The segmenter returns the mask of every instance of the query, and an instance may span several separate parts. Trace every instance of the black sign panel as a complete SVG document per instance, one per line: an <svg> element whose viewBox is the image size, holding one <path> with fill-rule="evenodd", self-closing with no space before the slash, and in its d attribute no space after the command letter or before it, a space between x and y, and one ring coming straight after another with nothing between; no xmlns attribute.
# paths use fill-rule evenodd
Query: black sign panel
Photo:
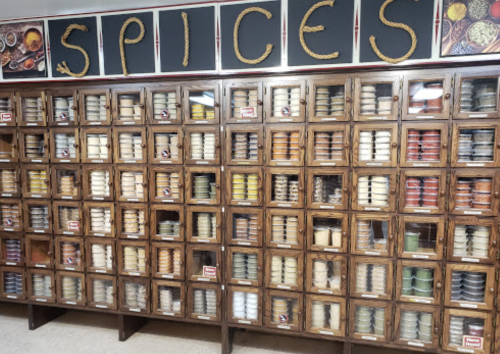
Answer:
<svg viewBox="0 0 500 354"><path fill-rule="evenodd" d="M289 66L313 65L324 65L346 63L352 62L353 40L354 0L336 0L333 6L322 6L313 12L306 23L306 26L313 27L321 25L324 26L324 30L316 33L304 33L305 43L312 52L322 55L339 52L339 56L335 59L316 59L306 53L300 42L299 31L302 20L311 7L318 3L318 0L289 0L288 5L288 62Z"/></svg>
<svg viewBox="0 0 500 354"><path fill-rule="evenodd" d="M143 39L137 44L124 44L128 72L131 74L144 73L153 73L155 69L154 35L153 16L153 12L145 12L141 13L133 13L118 15L102 16L102 26L105 75L123 74L120 55L119 38L122 26L128 18L136 17L143 22L145 29L145 34ZM134 39L138 37L140 33L140 26L136 23L131 23L125 32L125 38Z"/></svg>
<svg viewBox="0 0 500 354"><path fill-rule="evenodd" d="M160 11L159 15L160 27L160 43L161 71L166 72L216 70L216 64L215 55L216 47L215 40L216 36L215 29L215 6L192 8L173 10ZM185 47L184 24L182 16L183 11L187 14L189 26L189 58L187 67L183 66L184 53Z"/></svg>
<svg viewBox="0 0 500 354"><path fill-rule="evenodd" d="M237 69L262 68L281 66L281 43L282 39L281 22L281 1L267 1L263 2L225 5L220 4L221 43L222 70ZM267 19L265 15L259 12L252 12L247 14L241 22L239 30L239 48L241 53L244 58L253 60L258 58L264 54L267 44L272 44L273 48L269 56L261 63L252 65L241 62L236 56L233 43L233 34L235 22L242 11L252 7L259 7L269 11L272 15L271 19Z"/></svg>
<svg viewBox="0 0 500 354"><path fill-rule="evenodd" d="M367 62L382 61L375 53L370 45L369 38L373 34L376 38L376 43L380 51L385 55L391 58L398 58L403 56L408 52L411 47L411 38L408 32L404 30L387 26L383 24L379 18L379 11L385 0L362 0L361 9L360 62ZM415 51L409 59L423 59L430 58L432 49L433 12L434 0L399 0L388 5L385 12L385 16L388 21L399 23L403 23L411 27L415 31L417 39L417 46Z"/></svg>
<svg viewBox="0 0 500 354"><path fill-rule="evenodd" d="M84 69L85 63L85 58L81 52L77 50L67 48L61 44L61 38L69 25L76 24L88 27L88 33L77 29L73 30L66 41L69 44L80 46L89 54L90 66L86 76L99 75L98 31L97 30L96 17L84 17L80 18L55 20L48 21L51 52L51 57L52 75L55 77L66 77L69 75L57 72L57 66L65 60L70 70L74 73L79 73Z"/></svg>

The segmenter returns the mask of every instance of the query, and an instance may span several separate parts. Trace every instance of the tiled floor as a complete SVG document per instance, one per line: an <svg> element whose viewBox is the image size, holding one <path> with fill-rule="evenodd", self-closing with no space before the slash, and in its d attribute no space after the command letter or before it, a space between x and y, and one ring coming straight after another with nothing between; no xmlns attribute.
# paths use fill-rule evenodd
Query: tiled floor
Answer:
<svg viewBox="0 0 500 354"><path fill-rule="evenodd" d="M195 325L164 321L151 321L125 342L119 342L115 316L76 311L71 311L34 331L28 331L27 306L0 303L0 354L91 354L95 353L104 354L170 353L195 354L221 354L220 331L218 327ZM342 343L302 339L287 336L265 335L252 332L237 332L235 336L235 346L232 354L278 354L282 353L325 354L342 353Z"/></svg>

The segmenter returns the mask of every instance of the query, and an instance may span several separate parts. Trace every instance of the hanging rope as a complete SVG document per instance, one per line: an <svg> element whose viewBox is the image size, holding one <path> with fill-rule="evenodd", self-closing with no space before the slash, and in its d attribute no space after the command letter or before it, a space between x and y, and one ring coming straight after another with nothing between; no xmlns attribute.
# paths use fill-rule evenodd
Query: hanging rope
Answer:
<svg viewBox="0 0 500 354"><path fill-rule="evenodd" d="M184 53L183 66L186 67L188 66L189 58L189 27L188 16L186 12L182 12L182 17L184 24L184 40L185 44Z"/></svg>
<svg viewBox="0 0 500 354"><path fill-rule="evenodd" d="M402 62L408 59L414 52L416 48L417 42L417 38L415 33L412 28L405 24L392 22L387 20L384 13L387 6L396 0L386 0L380 9L379 13L379 17L382 22L387 26L395 28L400 28L408 32L411 36L412 44L410 49L407 54L399 58L390 58L381 53L377 46L375 42L376 40L375 36L370 36L369 40L372 48L378 57L387 62L394 64Z"/></svg>
<svg viewBox="0 0 500 354"><path fill-rule="evenodd" d="M242 20L248 13L253 12L259 12L265 15L268 19L272 19L272 14L268 11L262 8L258 7L250 7L241 12L237 19L235 23L233 37L235 54L240 61L247 64L251 64L251 65L260 63L268 57L271 52L273 48L273 44L267 44L265 53L257 59L251 60L244 58L241 54L239 48L238 37L239 31L239 27Z"/></svg>
<svg viewBox="0 0 500 354"><path fill-rule="evenodd" d="M58 63L56 70L62 74L66 74L70 76L80 78L86 75L89 69L90 65L90 61L88 53L80 46L70 44L66 41L69 36L73 30L80 30L88 33L88 28L83 25L73 24L69 25L61 38L61 42L63 46L69 49L74 49L79 51L83 54L85 61L85 65L83 69L80 73L73 73L69 68L66 61L62 61L62 65Z"/></svg>
<svg viewBox="0 0 500 354"><path fill-rule="evenodd" d="M120 33L119 39L120 51L121 61L123 73L124 77L129 75L127 68L124 48L124 44L135 44L139 42L143 39L145 32L144 26L143 22L139 19L135 17L132 17L125 21L125 22L122 26ZM140 28L140 33L137 38L133 39L125 39L125 32L127 28L133 21L138 24Z"/></svg>
<svg viewBox="0 0 500 354"><path fill-rule="evenodd" d="M305 41L304 36L304 32L309 33L313 33L320 32L324 30L324 26L322 25L317 26L313 27L305 26L310 16L314 11L323 6L329 6L333 7L335 1L321 1L313 6L306 14L303 19L299 30L300 42L305 52L310 56L316 59L324 60L327 59L334 59L338 57L340 53L336 52L330 54L322 55L315 53L309 49Z"/></svg>

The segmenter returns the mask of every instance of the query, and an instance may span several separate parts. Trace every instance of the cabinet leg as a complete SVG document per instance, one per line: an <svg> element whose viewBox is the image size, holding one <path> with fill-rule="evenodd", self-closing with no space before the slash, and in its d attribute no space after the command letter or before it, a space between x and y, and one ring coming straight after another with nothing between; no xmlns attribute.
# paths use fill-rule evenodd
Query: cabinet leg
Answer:
<svg viewBox="0 0 500 354"><path fill-rule="evenodd" d="M235 329L227 326L228 325L223 325L222 328L222 333L221 337L222 343L222 354L231 354L233 349L233 342Z"/></svg>
<svg viewBox="0 0 500 354"><path fill-rule="evenodd" d="M352 348L352 344L349 342L345 341L343 345L343 354L351 354Z"/></svg>
<svg viewBox="0 0 500 354"><path fill-rule="evenodd" d="M63 308L50 307L33 305L34 304L28 304L29 320L29 329L34 330L53 320L62 315L67 311Z"/></svg>
<svg viewBox="0 0 500 354"><path fill-rule="evenodd" d="M147 318L136 316L129 316L120 314L118 317L119 337L119 341L125 341L136 332L142 328L147 322Z"/></svg>

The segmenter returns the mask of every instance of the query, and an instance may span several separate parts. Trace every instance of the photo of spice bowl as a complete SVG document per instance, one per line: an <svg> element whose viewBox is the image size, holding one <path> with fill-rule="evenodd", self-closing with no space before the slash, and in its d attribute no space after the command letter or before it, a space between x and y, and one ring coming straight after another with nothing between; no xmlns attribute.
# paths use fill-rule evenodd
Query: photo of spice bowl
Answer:
<svg viewBox="0 0 500 354"><path fill-rule="evenodd" d="M472 24L467 31L466 37L468 44L475 48L483 48L487 46L497 39L499 33L499 29L497 25L490 21L485 20L481 20Z"/></svg>

